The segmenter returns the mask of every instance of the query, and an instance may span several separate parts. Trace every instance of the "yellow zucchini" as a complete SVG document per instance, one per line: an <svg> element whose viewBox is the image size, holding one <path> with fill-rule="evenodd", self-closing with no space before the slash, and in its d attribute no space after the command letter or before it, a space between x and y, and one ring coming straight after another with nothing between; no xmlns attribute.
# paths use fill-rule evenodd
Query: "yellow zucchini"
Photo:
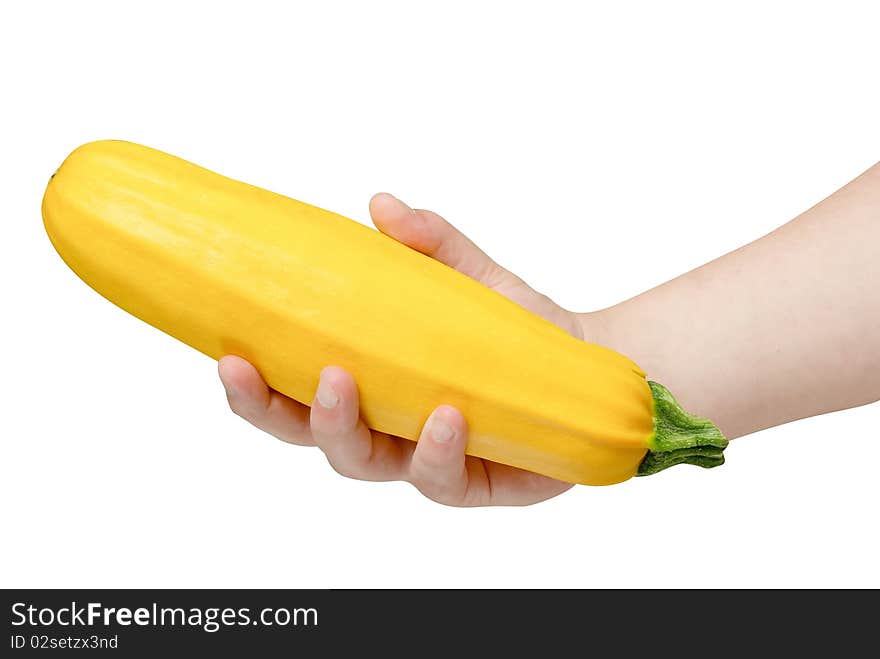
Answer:
<svg viewBox="0 0 880 659"><path fill-rule="evenodd" d="M50 180L42 204L45 227L57 252L86 283L120 307L215 359L230 353L255 364L270 386L299 401L311 403L321 368L334 363L349 370L359 385L363 420L372 428L414 440L432 409L443 403L459 407L470 425L467 453L575 483L611 484L682 461L708 466L720 464L726 440L710 422L685 414L664 388L648 382L640 368L621 354L577 339L484 286L370 228L333 213L226 177L153 149L123 141L99 141L76 148Z"/></svg>

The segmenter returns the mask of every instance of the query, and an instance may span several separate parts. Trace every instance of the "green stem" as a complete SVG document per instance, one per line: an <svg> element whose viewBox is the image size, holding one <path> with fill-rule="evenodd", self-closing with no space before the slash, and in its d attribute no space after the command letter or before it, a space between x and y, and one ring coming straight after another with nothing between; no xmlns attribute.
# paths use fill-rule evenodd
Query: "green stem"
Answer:
<svg viewBox="0 0 880 659"><path fill-rule="evenodd" d="M710 420L686 413L667 389L658 383L648 381L654 400L654 435L650 443L649 450L639 467L638 476L650 475L677 464L691 464L708 468L721 465L724 461L723 451L729 442L721 432Z"/></svg>

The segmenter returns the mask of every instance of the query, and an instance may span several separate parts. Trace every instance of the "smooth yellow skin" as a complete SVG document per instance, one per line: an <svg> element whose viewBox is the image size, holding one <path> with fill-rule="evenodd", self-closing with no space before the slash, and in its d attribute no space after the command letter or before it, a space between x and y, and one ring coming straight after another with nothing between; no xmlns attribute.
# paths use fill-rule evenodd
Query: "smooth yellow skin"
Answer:
<svg viewBox="0 0 880 659"><path fill-rule="evenodd" d="M611 484L634 476L653 432L653 401L643 372L622 354L580 340L458 272L367 227L336 214L222 176L162 152L127 142L102 140L75 149L51 179L42 204L46 230L62 258L89 285L122 308L214 358L235 353L255 365L271 387L305 404L312 400L322 366L335 363L352 373L360 389L362 417L370 428L415 440L432 409L444 403L461 409L469 425L467 453L574 483Z"/></svg>

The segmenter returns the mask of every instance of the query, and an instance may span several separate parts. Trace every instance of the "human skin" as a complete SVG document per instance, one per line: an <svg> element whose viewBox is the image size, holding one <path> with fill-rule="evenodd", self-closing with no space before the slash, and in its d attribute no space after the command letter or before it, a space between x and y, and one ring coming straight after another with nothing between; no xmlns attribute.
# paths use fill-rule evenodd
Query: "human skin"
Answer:
<svg viewBox="0 0 880 659"><path fill-rule="evenodd" d="M665 383L686 410L712 419L730 439L790 421L880 400L880 163L825 200L768 235L632 299L598 312L580 313L565 310L490 259L466 237L434 212L412 209L389 194L378 194L370 201L370 213L377 228L398 241L464 273L578 337L617 350L639 363L650 379ZM443 404L428 417L418 443L369 430L359 417L357 386L351 376L336 365L324 368L311 408L268 388L254 367L237 356L222 357L218 369L232 410L259 428L293 444L319 447L337 472L348 477L372 481L405 480L435 501L454 506L524 505L545 500L571 488L569 483L466 455L467 423L459 411Z"/></svg>

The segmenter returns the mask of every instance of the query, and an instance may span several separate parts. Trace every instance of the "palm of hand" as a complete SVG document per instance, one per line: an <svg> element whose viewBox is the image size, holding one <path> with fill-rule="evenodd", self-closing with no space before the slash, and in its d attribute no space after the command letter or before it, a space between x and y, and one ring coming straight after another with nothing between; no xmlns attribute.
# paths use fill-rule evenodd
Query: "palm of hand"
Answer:
<svg viewBox="0 0 880 659"><path fill-rule="evenodd" d="M270 389L253 366L241 358L231 356L220 359L219 370L231 409L257 427L292 444L321 447L334 469L344 476L369 481L405 480L412 483L427 497L444 504L462 506L497 505L525 505L551 498L570 488L570 484L516 468L465 455L467 428L461 413L449 406L438 407L429 418L417 443L368 429L359 417L357 387L350 375L341 368L330 366L322 371L320 384L311 408ZM583 330L574 313L566 311L499 266L445 220L430 211L413 210L390 195L380 193L371 200L370 211L377 228L398 241L462 272L582 339Z"/></svg>

